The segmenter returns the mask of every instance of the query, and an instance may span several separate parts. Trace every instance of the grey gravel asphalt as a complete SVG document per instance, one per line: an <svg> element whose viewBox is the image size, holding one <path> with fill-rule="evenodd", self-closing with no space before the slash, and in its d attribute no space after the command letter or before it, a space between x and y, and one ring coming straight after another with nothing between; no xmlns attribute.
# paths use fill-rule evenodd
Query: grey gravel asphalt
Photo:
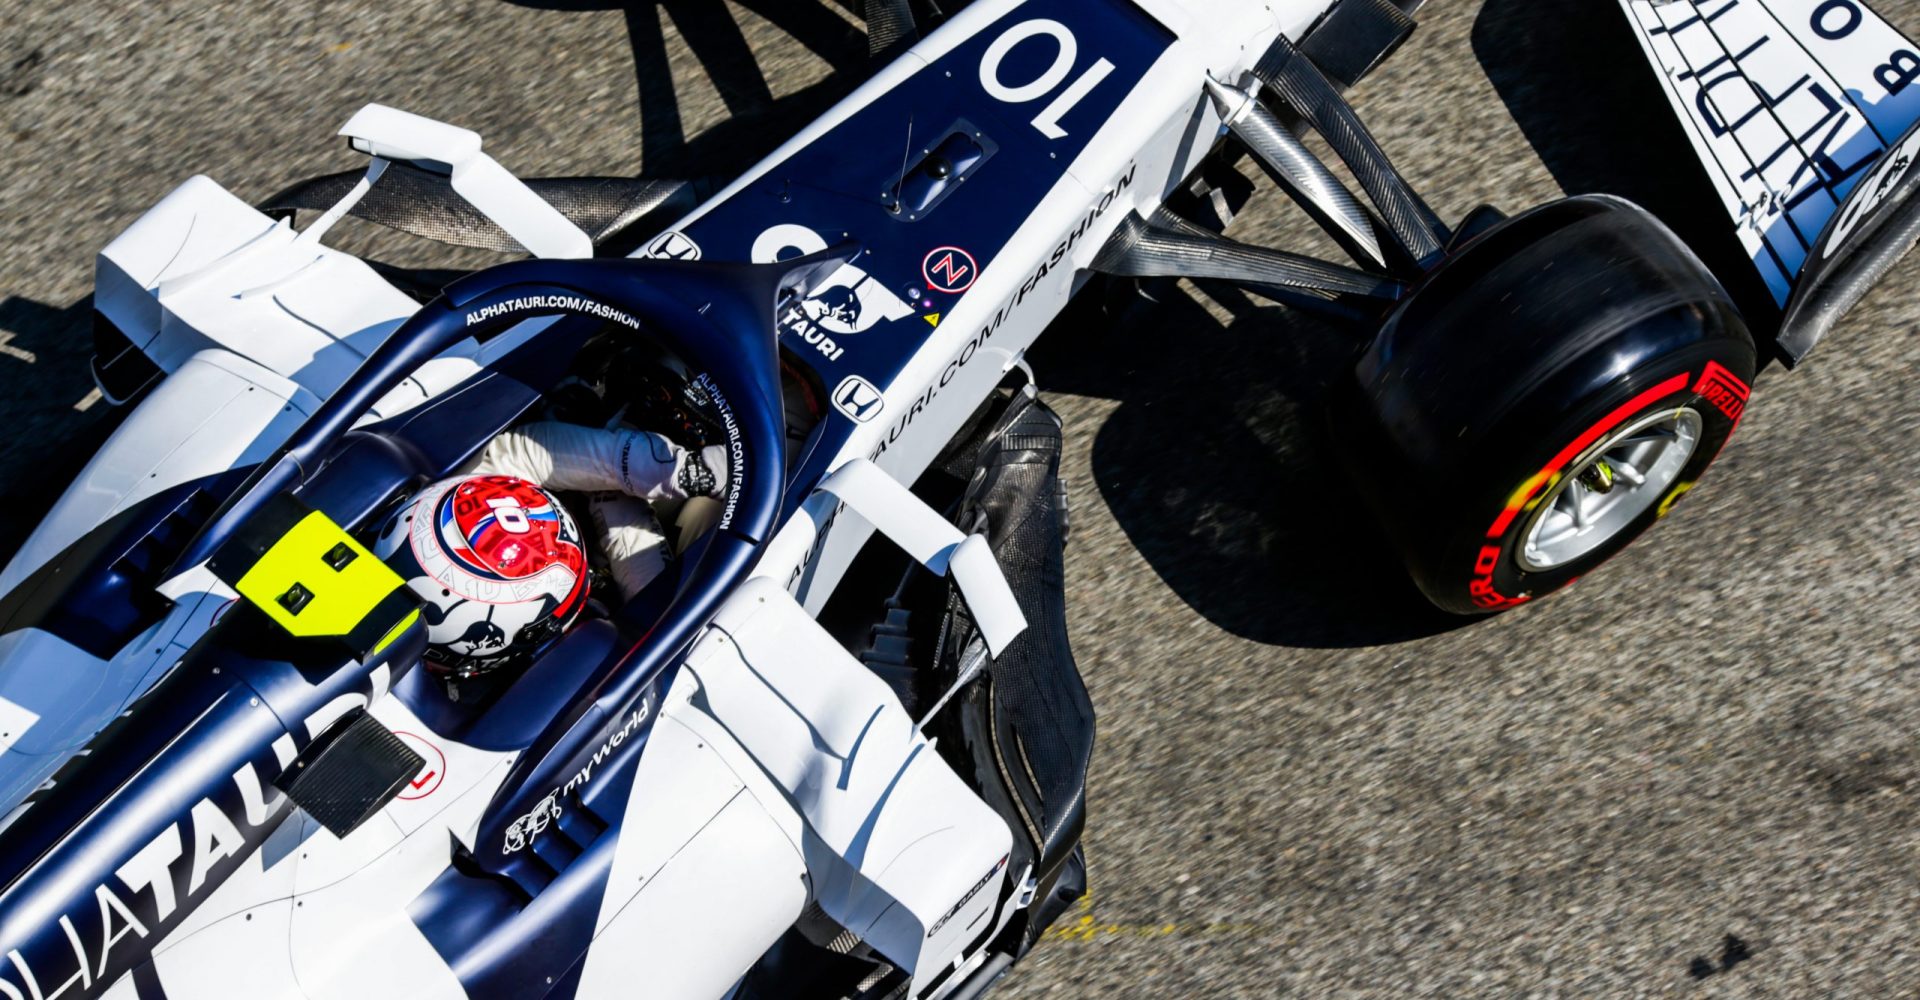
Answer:
<svg viewBox="0 0 1920 1000"><path fill-rule="evenodd" d="M1920 995L1920 652L1920 476L1915 476L1920 257L1899 265L1797 373L1763 373L1747 420L1702 486L1647 540L1567 593L1509 615L1463 624L1426 610L1357 514L1320 437L1317 406L1340 335L1221 289L1180 286L1105 321L1081 312L1037 352L1036 368L1067 422L1075 531L1068 559L1072 638L1101 718L1086 834L1093 893L1004 984L1000 996L1885 997ZM362 103L377 99L478 129L495 155L523 175L723 170L795 129L860 75L865 45L856 18L824 0L616 2L612 0L53 3L0 0L0 428L0 546L14 544L105 429L109 406L86 403L91 254L179 180L201 171L255 200L298 178L356 164L332 133ZM1610 190L1684 208L1694 175L1607 0L1434 2L1414 39L1353 96L1400 166L1449 220L1484 201L1515 209L1570 191ZM1267 191L1233 234L1292 247L1317 245L1297 214ZM420 263L487 261L359 229L347 245ZM1920 32L1920 0L1881 5L1897 25Z"/></svg>

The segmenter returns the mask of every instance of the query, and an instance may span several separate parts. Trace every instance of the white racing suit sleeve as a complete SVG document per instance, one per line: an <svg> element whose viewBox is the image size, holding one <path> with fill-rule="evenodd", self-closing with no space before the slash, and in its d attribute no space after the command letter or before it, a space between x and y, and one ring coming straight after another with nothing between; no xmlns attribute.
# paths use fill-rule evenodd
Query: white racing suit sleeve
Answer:
<svg viewBox="0 0 1920 1000"><path fill-rule="evenodd" d="M716 496L725 490L727 469L724 446L711 446L696 453L680 447L661 435L631 430L611 430L550 421L529 424L500 433L487 447L473 471L514 476L550 489L588 492L614 490L647 500Z"/></svg>
<svg viewBox="0 0 1920 1000"><path fill-rule="evenodd" d="M631 598L665 568L670 550L656 517L642 500L685 499L722 493L726 480L725 447L715 446L693 453L659 435L633 430L611 430L558 422L538 422L511 429L495 437L466 473L510 475L550 489L600 493L615 491L628 495L592 497L590 513L615 581L624 598Z"/></svg>

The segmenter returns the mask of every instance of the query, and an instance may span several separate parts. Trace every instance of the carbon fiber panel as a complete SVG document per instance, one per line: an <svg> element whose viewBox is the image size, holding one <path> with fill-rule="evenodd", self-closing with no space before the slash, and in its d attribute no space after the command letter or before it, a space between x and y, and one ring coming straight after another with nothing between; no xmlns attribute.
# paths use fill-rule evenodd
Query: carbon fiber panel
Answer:
<svg viewBox="0 0 1920 1000"><path fill-rule="evenodd" d="M1035 875L1050 876L1077 844L1084 821L1085 780L1093 743L1095 713L1070 651L1065 614L1063 542L1058 470L1061 446L1060 419L1034 396L1018 396L986 445L974 480L962 504L962 527L984 520L987 537L1028 622L1028 628L987 668L985 689L993 749L1001 779L1013 795L1036 850ZM943 659L964 650L974 632L963 608L956 608Z"/></svg>
<svg viewBox="0 0 1920 1000"><path fill-rule="evenodd" d="M445 177L396 162L348 214L400 231L447 244L516 253L526 252L519 243L454 191ZM529 178L527 185L588 235L597 246L657 212L659 226L693 208L704 194L704 184L680 180L601 177ZM317 177L281 191L260 206L263 211L325 210L346 194L363 175L357 170Z"/></svg>
<svg viewBox="0 0 1920 1000"><path fill-rule="evenodd" d="M1394 235L1417 263L1427 261L1441 252L1446 231L1437 216L1397 174L1385 154L1329 80L1282 35L1274 43L1253 70L1256 77L1273 90L1288 106L1298 111L1323 136L1336 154L1348 165Z"/></svg>
<svg viewBox="0 0 1920 1000"><path fill-rule="evenodd" d="M1128 277L1176 276L1217 279L1255 286L1277 287L1328 295L1355 295L1385 299L1396 298L1405 288L1393 279L1286 252L1240 243L1176 221L1162 212L1151 224L1133 214L1124 220L1090 267L1097 272Z"/></svg>
<svg viewBox="0 0 1920 1000"><path fill-rule="evenodd" d="M913 44L919 37L912 10L907 0L866 0L862 5L862 14L867 26L870 54L877 59L886 57L896 50Z"/></svg>

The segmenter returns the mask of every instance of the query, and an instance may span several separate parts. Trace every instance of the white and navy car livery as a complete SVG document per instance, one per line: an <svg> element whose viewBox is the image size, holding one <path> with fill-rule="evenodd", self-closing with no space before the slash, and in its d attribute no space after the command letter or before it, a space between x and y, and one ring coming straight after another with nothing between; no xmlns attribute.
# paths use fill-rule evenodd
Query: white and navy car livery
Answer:
<svg viewBox="0 0 1920 1000"><path fill-rule="evenodd" d="M727 995L799 929L834 928L914 996L981 988L1013 958L1003 932L1077 883L1078 796L1092 718L1067 660L1060 708L1023 737L1035 749L1064 732L1080 745L1018 784L1061 800L994 807L937 752L894 692L812 620L875 527L938 577L957 580L982 652L1009 663L1035 609L1016 598L985 535L966 536L905 489L1013 368L1120 216L1151 209L1208 152L1218 121L1198 100L1197 79L1240 73L1254 42L1311 26L1324 4L1275 13L1238 4L978 3L914 46L752 172L640 249L644 260L603 281L572 266L459 288L425 310L366 266L319 243L329 217L298 233L196 177L103 252L98 306L106 322L161 373L132 417L10 567L9 652L3 703L17 715L0 780L14 819L0 836L0 997ZM630 607L572 630L486 711L463 711L420 669L412 633L364 659L270 639L274 631L224 583L195 568L258 499L287 492L352 529L413 483L455 466L539 399L588 330L633 325L668 331L729 433L739 465L715 536L649 612ZM471 133L374 107L343 131L377 160L358 198L395 162L447 164L454 189L541 258L585 256L572 225L497 168ZM378 811L340 837L295 802L283 777L351 726L378 723L422 761ZM773 332L789 358L813 369L831 408L787 455Z"/></svg>
<svg viewBox="0 0 1920 1000"><path fill-rule="evenodd" d="M0 576L0 998L979 996L1086 887L1080 843L1094 716L1065 640L1058 423L1029 384L1025 351L1092 277L1215 279L1362 326L1337 411L1357 480L1430 598L1463 614L1511 608L1572 582L1669 512L1740 422L1758 358L1797 359L1914 235L1912 48L1854 0L1623 1L1782 315L1750 323L1686 246L1637 206L1597 195L1445 225L1395 172L1340 95L1409 34L1413 4L1376 0L975 0L920 38L908 4L873 1L867 13L884 66L850 96L710 199L679 202L693 188L521 181L499 167L474 133L374 104L342 129L368 169L299 190L331 197L303 230L197 176L167 196L99 255L97 381L132 412ZM617 422L645 409L726 448L727 490L669 572L629 601L606 601L493 688L452 688L423 667L419 619L361 542L416 490L461 468L500 431L532 417ZM320 239L345 214L531 256L440 285L330 249ZM1205 168L1249 154L1352 258L1326 262L1221 237L1238 189ZM1363 202L1299 142L1309 127L1351 168Z"/></svg>

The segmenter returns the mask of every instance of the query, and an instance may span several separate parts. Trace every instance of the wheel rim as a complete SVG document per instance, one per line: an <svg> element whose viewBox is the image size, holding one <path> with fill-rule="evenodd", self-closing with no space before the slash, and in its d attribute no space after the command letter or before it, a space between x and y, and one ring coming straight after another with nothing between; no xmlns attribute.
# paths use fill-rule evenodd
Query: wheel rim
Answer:
<svg viewBox="0 0 1920 1000"><path fill-rule="evenodd" d="M1551 488L1534 508L1516 559L1527 572L1554 570L1591 554L1619 536L1669 491L1698 447L1702 425L1700 415L1691 408L1681 407L1649 413L1623 427L1598 443Z"/></svg>

